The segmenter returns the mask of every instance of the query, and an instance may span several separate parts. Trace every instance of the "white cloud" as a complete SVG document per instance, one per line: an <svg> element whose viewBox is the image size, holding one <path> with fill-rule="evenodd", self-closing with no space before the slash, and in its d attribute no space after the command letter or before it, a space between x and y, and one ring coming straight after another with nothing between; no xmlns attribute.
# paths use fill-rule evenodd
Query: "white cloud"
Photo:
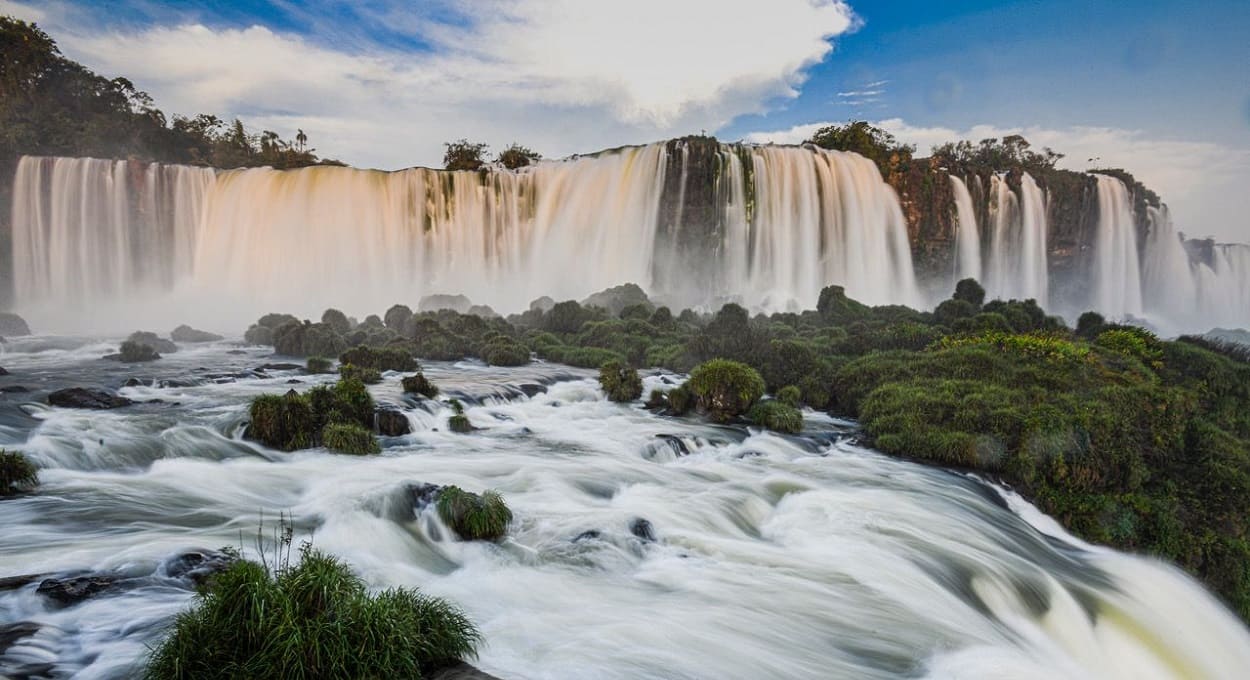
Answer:
<svg viewBox="0 0 1250 680"><path fill-rule="evenodd" d="M853 28L855 17L841 0L777 0L767 3L749 2L644 0L591 2L587 0L455 0L448 4L468 25L411 21L416 36L434 49L413 53L356 44L350 53L309 37L278 33L264 27L214 28L191 22L101 32L67 12L56 13L52 33L67 54L105 75L126 75L169 112L238 115L251 125L289 133L302 126L322 152L357 164L390 167L439 163L442 142L462 137L486 140L498 149L515 140L553 156L721 127L737 115L764 110L771 100L795 96L808 67L828 56L833 38Z"/></svg>
<svg viewBox="0 0 1250 680"><path fill-rule="evenodd" d="M1078 127L1059 128L977 125L965 130L941 127L920 127L896 118L875 122L903 142L916 145L919 153L924 154L938 144L965 139L975 142L987 138L1018 134L1024 136L1034 148L1049 147L1065 155L1058 166L1078 171L1098 167L1119 167L1127 170L1162 197L1169 205L1179 229L1192 236L1213 236L1217 239L1250 242L1250 156L1250 150L1230 148L1215 143L1153 138L1140 131L1106 127ZM751 142L790 144L806 141L817 129L835 122L816 122L776 131L752 133L745 138Z"/></svg>

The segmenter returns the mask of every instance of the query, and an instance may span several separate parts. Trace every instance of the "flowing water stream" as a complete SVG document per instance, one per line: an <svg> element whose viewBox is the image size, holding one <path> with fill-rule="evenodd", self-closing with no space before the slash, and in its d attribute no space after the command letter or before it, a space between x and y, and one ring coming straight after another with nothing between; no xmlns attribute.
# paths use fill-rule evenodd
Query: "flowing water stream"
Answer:
<svg viewBox="0 0 1250 680"><path fill-rule="evenodd" d="M238 349L229 343L187 347L151 365L125 366L98 359L113 343L37 337L10 341L0 361L11 373L0 385L23 384L32 393L7 393L0 405L0 437L40 463L41 490L0 504L0 574L114 572L133 578L130 585L60 609L35 592L35 584L0 592L0 625L32 621L39 629L0 654L0 677L32 664L51 664L53 677L132 678L146 650L194 596L171 572L170 559L184 550L239 546L251 554L257 525L287 511L295 517L296 535L346 559L374 587L410 585L459 602L485 634L477 665L504 678L1239 678L1250 665L1250 633L1192 579L1163 564L1080 543L1018 496L972 477L882 456L855 443L854 424L808 412L803 436L790 437L651 414L638 406L608 403L589 372L541 363L514 369L432 362L424 368L445 393L463 399L478 431L462 436L446 430L450 410L435 402L405 403L395 373L371 390L377 400L407 406L413 434L383 439L383 454L361 458L311 450L284 455L240 439L250 397L332 379L293 371L249 372L271 359L266 348ZM500 545L455 542L432 511L415 512L408 484L423 482L501 491L516 516L508 538ZM146 403L106 412L52 408L32 402L48 389L69 384L117 387L130 376L145 381L120 393ZM679 376L651 375L647 390Z"/></svg>

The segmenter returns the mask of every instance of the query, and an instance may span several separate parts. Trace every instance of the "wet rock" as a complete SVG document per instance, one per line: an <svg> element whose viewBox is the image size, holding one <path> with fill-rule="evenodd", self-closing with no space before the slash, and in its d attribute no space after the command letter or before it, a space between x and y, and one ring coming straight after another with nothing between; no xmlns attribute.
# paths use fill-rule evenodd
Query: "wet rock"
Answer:
<svg viewBox="0 0 1250 680"><path fill-rule="evenodd" d="M28 574L8 577L0 577L0 592L20 588L40 580L46 578L47 574Z"/></svg>
<svg viewBox="0 0 1250 680"><path fill-rule="evenodd" d="M410 483L406 485L406 489L412 499L414 508L418 512L435 502L443 487L439 485L424 483Z"/></svg>
<svg viewBox="0 0 1250 680"><path fill-rule="evenodd" d="M0 387L0 393L26 393L31 391L30 389L24 386L20 385L11 385Z"/></svg>
<svg viewBox="0 0 1250 680"><path fill-rule="evenodd" d="M528 383L526 384L519 385L519 389L528 397L532 398L538 394L546 393L549 390L546 386L539 384Z"/></svg>
<svg viewBox="0 0 1250 680"><path fill-rule="evenodd" d="M236 350L228 350L225 354L234 355L245 355L248 353L244 350L234 349Z"/></svg>
<svg viewBox="0 0 1250 680"><path fill-rule="evenodd" d="M62 605L71 606L110 589L115 586L120 577L109 575L89 575L62 579L52 578L43 580L35 592L49 598Z"/></svg>
<svg viewBox="0 0 1250 680"><path fill-rule="evenodd" d="M648 520L644 518L635 518L631 523L629 529L633 535L646 542L652 542L656 541L656 535L652 523Z"/></svg>
<svg viewBox="0 0 1250 680"><path fill-rule="evenodd" d="M286 384L303 384L303 381L296 379L293 378L286 381Z"/></svg>
<svg viewBox="0 0 1250 680"><path fill-rule="evenodd" d="M500 680L498 677L484 672L464 662L460 662L455 665L440 669L429 675L430 680Z"/></svg>
<svg viewBox="0 0 1250 680"><path fill-rule="evenodd" d="M36 623L27 621L4 625L0 625L0 657L18 641L26 637L33 635L39 631L41 626Z"/></svg>
<svg viewBox="0 0 1250 680"><path fill-rule="evenodd" d="M601 537L601 531L593 529L591 530L584 531L571 539L574 543L586 540L597 539Z"/></svg>
<svg viewBox="0 0 1250 680"><path fill-rule="evenodd" d="M180 388L193 387L201 384L200 380L192 379L167 379L159 381L158 386L162 388Z"/></svg>
<svg viewBox="0 0 1250 680"><path fill-rule="evenodd" d="M194 550L179 554L165 563L165 572L167 576L185 580L196 586L203 584L209 577L225 570L235 562L236 558L228 554L218 551L204 551Z"/></svg>
<svg viewBox="0 0 1250 680"><path fill-rule="evenodd" d="M661 440L671 448L676 455L681 456L689 455L690 451L680 437L674 435L664 434L657 434L656 437Z"/></svg>
<svg viewBox="0 0 1250 680"><path fill-rule="evenodd" d="M375 413L375 419L376 427L379 433L385 436L399 436L411 433L411 428L408 419L404 413L398 409L386 408L380 408Z"/></svg>
<svg viewBox="0 0 1250 680"><path fill-rule="evenodd" d="M67 388L50 393L47 398L49 405L70 408L95 409L110 409L128 406L135 403L131 400L101 389L79 388Z"/></svg>
<svg viewBox="0 0 1250 680"><path fill-rule="evenodd" d="M278 362L276 363L267 363L260 366L255 369L257 371L276 371L301 370L305 367L299 364Z"/></svg>
<svg viewBox="0 0 1250 680"><path fill-rule="evenodd" d="M0 367L0 376L5 376L10 375L10 372L5 369L2 367Z"/></svg>
<svg viewBox="0 0 1250 680"><path fill-rule="evenodd" d="M192 328L192 327L185 325L180 325L171 332L170 336L174 342L198 343L219 341L223 339L223 336Z"/></svg>
<svg viewBox="0 0 1250 680"><path fill-rule="evenodd" d="M173 353L177 352L177 346L173 341L163 338L152 332L142 331L136 331L127 338L127 341L150 347L159 353Z"/></svg>
<svg viewBox="0 0 1250 680"><path fill-rule="evenodd" d="M132 377L124 382L122 386L125 387L135 387L144 386L147 384L142 380L138 378Z"/></svg>
<svg viewBox="0 0 1250 680"><path fill-rule="evenodd" d="M30 335L31 331L28 325L24 319L18 315L10 312L0 312L0 336L19 336Z"/></svg>

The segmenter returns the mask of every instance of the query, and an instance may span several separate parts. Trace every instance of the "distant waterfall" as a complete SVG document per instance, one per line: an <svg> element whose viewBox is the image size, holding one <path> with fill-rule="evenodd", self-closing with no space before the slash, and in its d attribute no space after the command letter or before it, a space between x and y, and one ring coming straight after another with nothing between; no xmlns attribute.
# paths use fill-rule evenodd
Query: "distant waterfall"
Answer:
<svg viewBox="0 0 1250 680"><path fill-rule="evenodd" d="M1096 175L1099 213L1094 274L1093 308L1113 318L1121 318L1127 315L1140 316L1143 310L1141 281L1135 223L1131 199L1128 189L1120 179L1104 175Z"/></svg>
<svg viewBox="0 0 1250 680"><path fill-rule="evenodd" d="M991 216L993 227L986 288L991 297L1026 299L1033 298L1043 307L1047 306L1049 289L1046 245L1048 228L1044 195L1028 172L1021 177L1021 189L1019 198L1012 190L1003 176L994 176L991 181Z"/></svg>
<svg viewBox="0 0 1250 680"><path fill-rule="evenodd" d="M101 328L103 323L152 324L196 316L230 329L266 312L282 310L311 315L330 305L361 315L434 293L459 293L504 312L523 310L536 297L575 298L631 280L676 308L734 299L759 310L812 308L822 287L836 282L865 302L920 304L903 215L896 196L872 162L856 154L804 148L714 144L712 165L697 166L683 141L632 147L512 171L452 172L416 168L392 173L327 166L284 171L262 168L232 171L76 158L23 158L17 172L13 217L16 290L19 308L58 327ZM709 285L693 291L675 284L704 274ZM675 258L677 242L690 247Z"/></svg>
<svg viewBox="0 0 1250 680"><path fill-rule="evenodd" d="M1143 300L1145 316L1167 333L1209 329L1213 327L1244 328L1250 325L1250 246L1242 244L1210 244L1209 254L1187 252L1182 236L1175 230L1168 210L1164 207L1160 209L1151 208L1149 215L1150 232L1146 240L1142 270Z"/></svg>
<svg viewBox="0 0 1250 680"><path fill-rule="evenodd" d="M980 279L982 275L981 248L980 237L971 195L964 181L958 176L950 175L956 210L956 264L955 277L956 281L968 278Z"/></svg>

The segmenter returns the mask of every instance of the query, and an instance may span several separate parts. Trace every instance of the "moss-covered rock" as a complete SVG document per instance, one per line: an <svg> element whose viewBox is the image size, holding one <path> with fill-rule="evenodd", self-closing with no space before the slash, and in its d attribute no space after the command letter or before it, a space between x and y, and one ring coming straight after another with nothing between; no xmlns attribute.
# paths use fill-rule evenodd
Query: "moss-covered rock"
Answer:
<svg viewBox="0 0 1250 680"><path fill-rule="evenodd" d="M756 403L748 413L748 419L756 425L779 432L797 434L802 430L803 419L801 414L797 408L777 400L769 400Z"/></svg>
<svg viewBox="0 0 1250 680"><path fill-rule="evenodd" d="M355 379L360 381L365 384L379 384L382 380L382 376L378 369L370 367L362 367L349 363L340 364L339 370L340 376L344 379Z"/></svg>
<svg viewBox="0 0 1250 680"><path fill-rule="evenodd" d="M610 361L600 366L599 377L599 382L609 400L616 402L631 402L641 397L643 387L642 380L637 370L618 361Z"/></svg>
<svg viewBox="0 0 1250 680"><path fill-rule="evenodd" d="M32 464L21 452L11 452L0 449L0 497L11 496L36 487L39 483L36 465Z"/></svg>
<svg viewBox="0 0 1250 680"><path fill-rule="evenodd" d="M453 414L449 419L449 428L452 432L461 433L467 433L476 429L465 414L463 405L458 399L452 399L448 402L453 410Z"/></svg>
<svg viewBox="0 0 1250 680"><path fill-rule="evenodd" d="M319 434L317 419L312 406L307 398L292 390L283 395L262 395L253 399L249 411L250 421L245 431L245 436L273 448L288 451L314 446Z"/></svg>
<svg viewBox="0 0 1250 680"><path fill-rule="evenodd" d="M426 378L422 372L418 371L415 375L406 376L402 378L401 383L404 392L419 394L427 398L433 399L438 395L439 391L438 387Z"/></svg>
<svg viewBox="0 0 1250 680"><path fill-rule="evenodd" d="M125 363L134 363L158 360L162 357L152 346L130 340L127 340L121 343L117 359Z"/></svg>
<svg viewBox="0 0 1250 680"><path fill-rule="evenodd" d="M333 361L327 358L314 356L308 358L306 365L306 371L311 374L324 374L333 373Z"/></svg>
<svg viewBox="0 0 1250 680"><path fill-rule="evenodd" d="M441 519L464 540L498 541L506 535L508 526L513 516L500 494L494 491L487 491L480 495L465 491L457 486L446 486L438 493L437 504L437 511Z"/></svg>

